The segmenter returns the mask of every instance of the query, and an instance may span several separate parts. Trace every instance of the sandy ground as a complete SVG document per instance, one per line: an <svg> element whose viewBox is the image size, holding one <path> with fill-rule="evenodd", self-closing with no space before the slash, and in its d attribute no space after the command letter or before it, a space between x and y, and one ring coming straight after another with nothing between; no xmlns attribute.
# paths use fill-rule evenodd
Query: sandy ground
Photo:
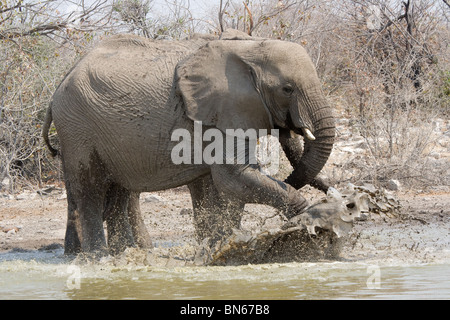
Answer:
<svg viewBox="0 0 450 320"><path fill-rule="evenodd" d="M415 263L450 263L450 193L417 194L404 192L396 194L402 205L400 214L393 216L372 214L369 220L356 222L352 233L348 236L340 256L343 260L396 260ZM67 205L63 188L55 188L46 195L40 195L35 192L30 192L13 197L0 199L0 252L32 250L44 250L63 247ZM147 226L155 246L176 245L187 243L195 243L190 196L186 187L154 193L142 193L141 198L141 209ZM247 205L242 224L243 229L255 232L265 229L275 228L283 223L281 216L272 208L260 205ZM323 195L306 186L305 193L313 203Z"/></svg>

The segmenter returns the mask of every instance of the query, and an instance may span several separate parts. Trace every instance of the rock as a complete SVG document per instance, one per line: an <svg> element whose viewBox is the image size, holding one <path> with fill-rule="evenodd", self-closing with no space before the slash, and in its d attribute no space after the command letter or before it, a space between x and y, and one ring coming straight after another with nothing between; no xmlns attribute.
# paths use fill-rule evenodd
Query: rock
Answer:
<svg viewBox="0 0 450 320"><path fill-rule="evenodd" d="M15 227L11 228L5 228L4 231L5 232L9 235L14 234L16 234L19 230L19 228L18 227Z"/></svg>
<svg viewBox="0 0 450 320"><path fill-rule="evenodd" d="M63 200L67 199L67 195L66 191L63 191L57 198L57 200Z"/></svg>
<svg viewBox="0 0 450 320"><path fill-rule="evenodd" d="M39 251L52 251L59 250L64 248L62 244L58 243L53 243L51 244L42 246L42 247L37 250Z"/></svg>
<svg viewBox="0 0 450 320"><path fill-rule="evenodd" d="M31 200L35 198L36 197L36 193L32 193L29 191L25 191L15 196L15 199L18 200Z"/></svg>
<svg viewBox="0 0 450 320"><path fill-rule="evenodd" d="M386 189L394 191L396 191L400 190L401 186L401 185L399 181L394 179L392 179L387 182Z"/></svg>
<svg viewBox="0 0 450 320"><path fill-rule="evenodd" d="M440 147L444 148L448 148L450 144L450 138L447 136L444 135L439 138L438 138L437 142Z"/></svg>
<svg viewBox="0 0 450 320"><path fill-rule="evenodd" d="M62 189L58 188L54 185L48 185L48 186L42 189L36 191L37 194L42 195L48 195L54 191L59 189L60 190Z"/></svg>
<svg viewBox="0 0 450 320"><path fill-rule="evenodd" d="M0 186L1 188L0 189L8 189L11 183L10 179L7 177L6 177L1 181Z"/></svg>
<svg viewBox="0 0 450 320"><path fill-rule="evenodd" d="M0 197L5 199L8 200L13 200L14 198L14 196L10 194L6 193L2 193L1 195L0 193Z"/></svg>
<svg viewBox="0 0 450 320"><path fill-rule="evenodd" d="M450 191L450 186L442 185L438 186L433 186L429 187L429 190L436 193L449 193Z"/></svg>
<svg viewBox="0 0 450 320"><path fill-rule="evenodd" d="M181 208L180 214L183 215L192 215L193 213L193 209L187 208L183 208L182 210Z"/></svg>
<svg viewBox="0 0 450 320"><path fill-rule="evenodd" d="M440 159L441 155L440 153L436 152L431 152L429 155L429 157L431 157L435 159Z"/></svg>
<svg viewBox="0 0 450 320"><path fill-rule="evenodd" d="M144 202L150 202L148 203L157 202L162 202L164 201L163 198L157 195L148 195L144 198Z"/></svg>

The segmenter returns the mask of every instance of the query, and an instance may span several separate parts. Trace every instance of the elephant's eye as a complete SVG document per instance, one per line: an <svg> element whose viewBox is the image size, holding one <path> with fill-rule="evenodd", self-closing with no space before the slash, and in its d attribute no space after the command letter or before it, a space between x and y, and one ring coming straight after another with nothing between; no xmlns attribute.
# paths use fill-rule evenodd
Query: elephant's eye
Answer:
<svg viewBox="0 0 450 320"><path fill-rule="evenodd" d="M283 93L289 96L292 95L292 94L294 90L291 86L287 85L288 86L284 86L282 89Z"/></svg>

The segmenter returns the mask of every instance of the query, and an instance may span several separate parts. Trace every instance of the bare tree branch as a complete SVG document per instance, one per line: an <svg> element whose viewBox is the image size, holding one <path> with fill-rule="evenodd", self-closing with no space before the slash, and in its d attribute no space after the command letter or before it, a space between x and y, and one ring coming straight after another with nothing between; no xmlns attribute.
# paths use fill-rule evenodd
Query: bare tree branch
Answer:
<svg viewBox="0 0 450 320"><path fill-rule="evenodd" d="M98 0L92 3L89 7L83 6L83 11L79 13L75 11L68 14L61 14L54 8L50 7L51 4L56 3L54 0L38 1L23 4L21 0L14 6L2 9L3 12L8 12L11 14L0 22L0 36L0 40L19 38L23 36L32 36L56 34L58 32L69 29L86 32L97 30L105 27L110 24L110 18L111 14L110 9L106 10L110 6L107 0ZM8 19L15 19L6 29L4 22ZM24 13L21 11L25 9Z"/></svg>
<svg viewBox="0 0 450 320"><path fill-rule="evenodd" d="M243 3L247 11L249 16L249 20L250 24L248 29L247 31L248 35L252 36L253 26L253 17L251 12L249 8L245 2L245 0Z"/></svg>
<svg viewBox="0 0 450 320"><path fill-rule="evenodd" d="M298 3L294 2L288 5L285 5L274 11L273 12L266 15L262 15L258 20L257 22L251 30L251 32L255 31L260 25L269 19L281 14L282 13L289 10L292 7Z"/></svg>
<svg viewBox="0 0 450 320"><path fill-rule="evenodd" d="M223 6L223 2L224 1L220 0L220 3L218 17L219 21L220 33L221 35L224 31L223 22L223 16L225 8ZM227 6L228 2L227 0L227 4L226 2L225 7Z"/></svg>
<svg viewBox="0 0 450 320"><path fill-rule="evenodd" d="M55 31L59 31L63 29L67 28L67 23L59 23L61 24L51 25L42 25L31 29L24 32L16 31L10 31L5 33L0 31L0 39L4 40L5 39L10 39L24 36L28 36L38 34L42 35L54 32Z"/></svg>
<svg viewBox="0 0 450 320"><path fill-rule="evenodd" d="M22 6L22 0L20 0L16 5L12 7L8 7L3 9L0 9L0 14L3 13L17 9L21 8Z"/></svg>

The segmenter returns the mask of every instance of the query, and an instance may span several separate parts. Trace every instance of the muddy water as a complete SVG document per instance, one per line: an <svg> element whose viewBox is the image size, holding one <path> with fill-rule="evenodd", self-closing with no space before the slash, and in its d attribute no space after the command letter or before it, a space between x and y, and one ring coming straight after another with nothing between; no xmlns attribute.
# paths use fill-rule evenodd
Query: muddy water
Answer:
<svg viewBox="0 0 450 320"><path fill-rule="evenodd" d="M12 252L0 254L0 299L450 299L450 264L406 264L393 261L382 264L377 264L362 262L327 262L272 264L220 267L202 267L196 266L168 267L128 264L118 266L110 261L97 263L80 263L65 259L61 249L49 252L34 251L26 252Z"/></svg>

